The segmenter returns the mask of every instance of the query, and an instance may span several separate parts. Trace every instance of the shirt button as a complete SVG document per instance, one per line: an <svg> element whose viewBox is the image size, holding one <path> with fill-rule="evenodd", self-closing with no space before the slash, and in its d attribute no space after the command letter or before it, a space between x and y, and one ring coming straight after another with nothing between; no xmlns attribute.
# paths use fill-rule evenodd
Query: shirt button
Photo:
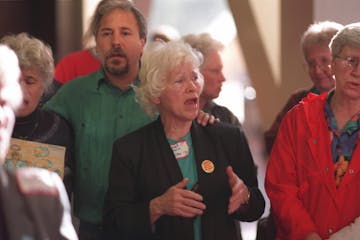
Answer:
<svg viewBox="0 0 360 240"><path fill-rule="evenodd" d="M325 167L324 170L326 172L328 172L328 167Z"/></svg>
<svg viewBox="0 0 360 240"><path fill-rule="evenodd" d="M354 172L354 170L353 169L349 169L349 174L353 174Z"/></svg>
<svg viewBox="0 0 360 240"><path fill-rule="evenodd" d="M315 139L313 140L313 144L317 145L315 144L317 144L317 140Z"/></svg>
<svg viewBox="0 0 360 240"><path fill-rule="evenodd" d="M328 230L329 235L330 234L334 233L333 232L333 231L330 227Z"/></svg>

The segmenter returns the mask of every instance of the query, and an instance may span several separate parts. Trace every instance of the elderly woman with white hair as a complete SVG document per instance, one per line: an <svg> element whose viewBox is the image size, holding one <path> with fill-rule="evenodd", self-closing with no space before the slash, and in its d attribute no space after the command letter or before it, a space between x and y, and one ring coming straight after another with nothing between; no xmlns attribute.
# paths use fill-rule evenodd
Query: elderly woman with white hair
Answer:
<svg viewBox="0 0 360 240"><path fill-rule="evenodd" d="M25 33L21 33L16 35L8 35L2 38L0 42L11 48L16 54L19 60L19 65L21 70L20 81L21 88L23 95L23 99L20 106L16 112L16 120L12 137L18 139L62 146L66 148L65 157L64 182L69 195L71 193L72 185L73 153L73 141L72 132L69 126L65 120L55 113L43 110L39 107L39 103L42 96L47 91L53 80L54 70L54 62L51 48L40 40ZM21 164L15 167L21 167Z"/></svg>
<svg viewBox="0 0 360 240"><path fill-rule="evenodd" d="M139 101L149 115L160 113L158 120L117 140L114 144L110 172L108 193L106 198L104 216L105 228L109 239L197 239L237 239L234 219L245 221L253 221L258 219L264 211L264 199L258 188L255 166L243 131L235 126L218 123L204 127L200 126L194 120L198 114L202 82L202 75L198 72L203 56L182 41L171 41L167 43L154 42L145 49L141 62L140 81L137 91Z"/></svg>
<svg viewBox="0 0 360 240"><path fill-rule="evenodd" d="M55 173L43 169L35 168L10 169L3 167L7 150L9 146L10 138L14 124L16 111L21 104L22 94L20 86L18 81L21 73L18 64L18 59L14 52L6 46L0 44L0 164L0 239L16 240L19 239L59 239L78 240L77 236L71 221L70 208L69 202L63 185L59 176Z"/></svg>

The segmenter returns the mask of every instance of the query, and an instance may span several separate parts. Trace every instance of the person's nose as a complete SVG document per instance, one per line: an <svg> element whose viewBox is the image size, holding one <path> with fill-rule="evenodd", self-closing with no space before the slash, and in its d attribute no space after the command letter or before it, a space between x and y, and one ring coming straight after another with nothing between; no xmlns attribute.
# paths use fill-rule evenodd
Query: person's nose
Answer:
<svg viewBox="0 0 360 240"><path fill-rule="evenodd" d="M314 70L316 74L320 74L323 73L324 69L325 68L320 65L321 64L316 64L314 67Z"/></svg>
<svg viewBox="0 0 360 240"><path fill-rule="evenodd" d="M118 47L121 46L122 42L122 38L120 33L114 32L113 36L112 37L112 44L114 47Z"/></svg>
<svg viewBox="0 0 360 240"><path fill-rule="evenodd" d="M197 82L192 80L190 80L187 86L188 93L189 92L195 92L197 89Z"/></svg>
<svg viewBox="0 0 360 240"><path fill-rule="evenodd" d="M222 71L220 74L219 80L221 83L225 81L226 79Z"/></svg>

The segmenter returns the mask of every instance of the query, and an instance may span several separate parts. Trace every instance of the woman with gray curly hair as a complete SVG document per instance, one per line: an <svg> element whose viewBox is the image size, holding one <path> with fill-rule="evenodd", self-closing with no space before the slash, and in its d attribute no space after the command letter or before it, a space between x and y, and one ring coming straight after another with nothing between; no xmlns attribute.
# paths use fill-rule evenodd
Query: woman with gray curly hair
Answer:
<svg viewBox="0 0 360 240"><path fill-rule="evenodd" d="M5 44L15 52L19 60L19 65L21 70L20 83L23 95L22 103L16 112L16 121L12 137L19 139L62 146L66 148L65 157L65 163L64 176L64 182L69 195L72 187L71 175L73 163L72 150L73 140L71 130L66 121L58 115L54 113L40 109L39 104L41 98L53 81L54 69L54 62L51 48L40 40L31 36L26 33L21 33L16 35L7 35L0 40L0 43ZM15 163L8 161L5 164L10 166L15 164L18 168L23 165L23 161Z"/></svg>
<svg viewBox="0 0 360 240"><path fill-rule="evenodd" d="M234 219L245 221L253 221L259 218L264 210L264 199L258 188L255 166L243 131L232 125L217 123L203 127L194 122L199 112L199 104L202 82L202 77L198 69L202 61L202 55L182 41L171 41L167 43L157 42L149 44L143 54L140 73L140 83L137 89L138 99L148 114L159 114L158 120L117 140L114 144L110 172L108 193L106 197L104 214L105 228L108 239L167 239L182 240L193 239L197 240L218 239L238 239Z"/></svg>

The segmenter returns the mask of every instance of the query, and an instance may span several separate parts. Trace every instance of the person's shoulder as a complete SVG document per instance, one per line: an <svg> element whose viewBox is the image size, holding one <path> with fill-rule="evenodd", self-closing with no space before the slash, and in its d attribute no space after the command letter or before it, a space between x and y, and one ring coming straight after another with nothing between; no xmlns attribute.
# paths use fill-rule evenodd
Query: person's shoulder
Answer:
<svg viewBox="0 0 360 240"><path fill-rule="evenodd" d="M234 136L239 134L243 134L243 129L238 126L233 124L221 122L217 122L213 124L209 124L205 127L203 127L205 131L212 135L219 136L223 136L225 137L230 136Z"/></svg>
<svg viewBox="0 0 360 240"><path fill-rule="evenodd" d="M65 83L62 86L57 92L54 96L54 97L63 95L67 96L71 98L82 95L83 94L89 91L94 91L97 89L100 79L104 77L103 76L100 72L96 71L98 72L91 73L87 75L81 76L74 79Z"/></svg>
<svg viewBox="0 0 360 240"><path fill-rule="evenodd" d="M93 82L96 82L102 78L103 78L103 75L97 71L95 71L95 72L87 74L88 75L81 76L74 79L64 84L63 87L65 87L66 86L72 88L70 87L78 86L80 85L85 87L89 85L92 85Z"/></svg>
<svg viewBox="0 0 360 240"><path fill-rule="evenodd" d="M297 109L308 108L309 106L314 107L319 105L323 105L326 100L328 93L324 93L320 95L312 93L308 93L302 100L296 107Z"/></svg>
<svg viewBox="0 0 360 240"><path fill-rule="evenodd" d="M54 125L58 127L55 129L59 129L64 132L62 133L64 134L70 131L70 126L67 120L64 118L59 114L53 111L46 109L39 109L39 110L41 117L42 120L45 121L53 123L53 125Z"/></svg>
<svg viewBox="0 0 360 240"><path fill-rule="evenodd" d="M310 90L308 89L302 88L298 88L300 89L297 89L293 92L292 93L290 96L292 96L297 97L295 96L301 97L305 97L309 92L310 94Z"/></svg>
<svg viewBox="0 0 360 240"><path fill-rule="evenodd" d="M38 168L27 167L23 168L16 169L15 174L17 184L20 192L25 195L33 195L54 196L58 196L59 194L58 186L61 181L59 176L55 173L44 169Z"/></svg>
<svg viewBox="0 0 360 240"><path fill-rule="evenodd" d="M138 129L131 132L119 138L115 141L115 144L122 145L132 145L136 142L138 142L141 140L147 141L145 136L149 136L150 135L154 136L154 130L156 131L161 130L158 120L155 121L151 122L143 126Z"/></svg>
<svg viewBox="0 0 360 240"><path fill-rule="evenodd" d="M213 111L218 112L227 113L227 114L231 113L232 115L232 113L227 107L220 105L219 105L215 103L213 103L212 106Z"/></svg>
<svg viewBox="0 0 360 240"><path fill-rule="evenodd" d="M285 115L284 119L289 123L295 124L296 121L303 122L307 122L319 119L319 115L323 110L326 99L327 93L326 93L319 95L311 93L309 93L305 98L303 98L301 102L295 106Z"/></svg>
<svg viewBox="0 0 360 240"><path fill-rule="evenodd" d="M305 89L301 88L302 89L298 89L293 92L292 92L287 101L287 105L290 105L289 110L294 106L300 102L302 100L310 93L310 91L309 89Z"/></svg>

